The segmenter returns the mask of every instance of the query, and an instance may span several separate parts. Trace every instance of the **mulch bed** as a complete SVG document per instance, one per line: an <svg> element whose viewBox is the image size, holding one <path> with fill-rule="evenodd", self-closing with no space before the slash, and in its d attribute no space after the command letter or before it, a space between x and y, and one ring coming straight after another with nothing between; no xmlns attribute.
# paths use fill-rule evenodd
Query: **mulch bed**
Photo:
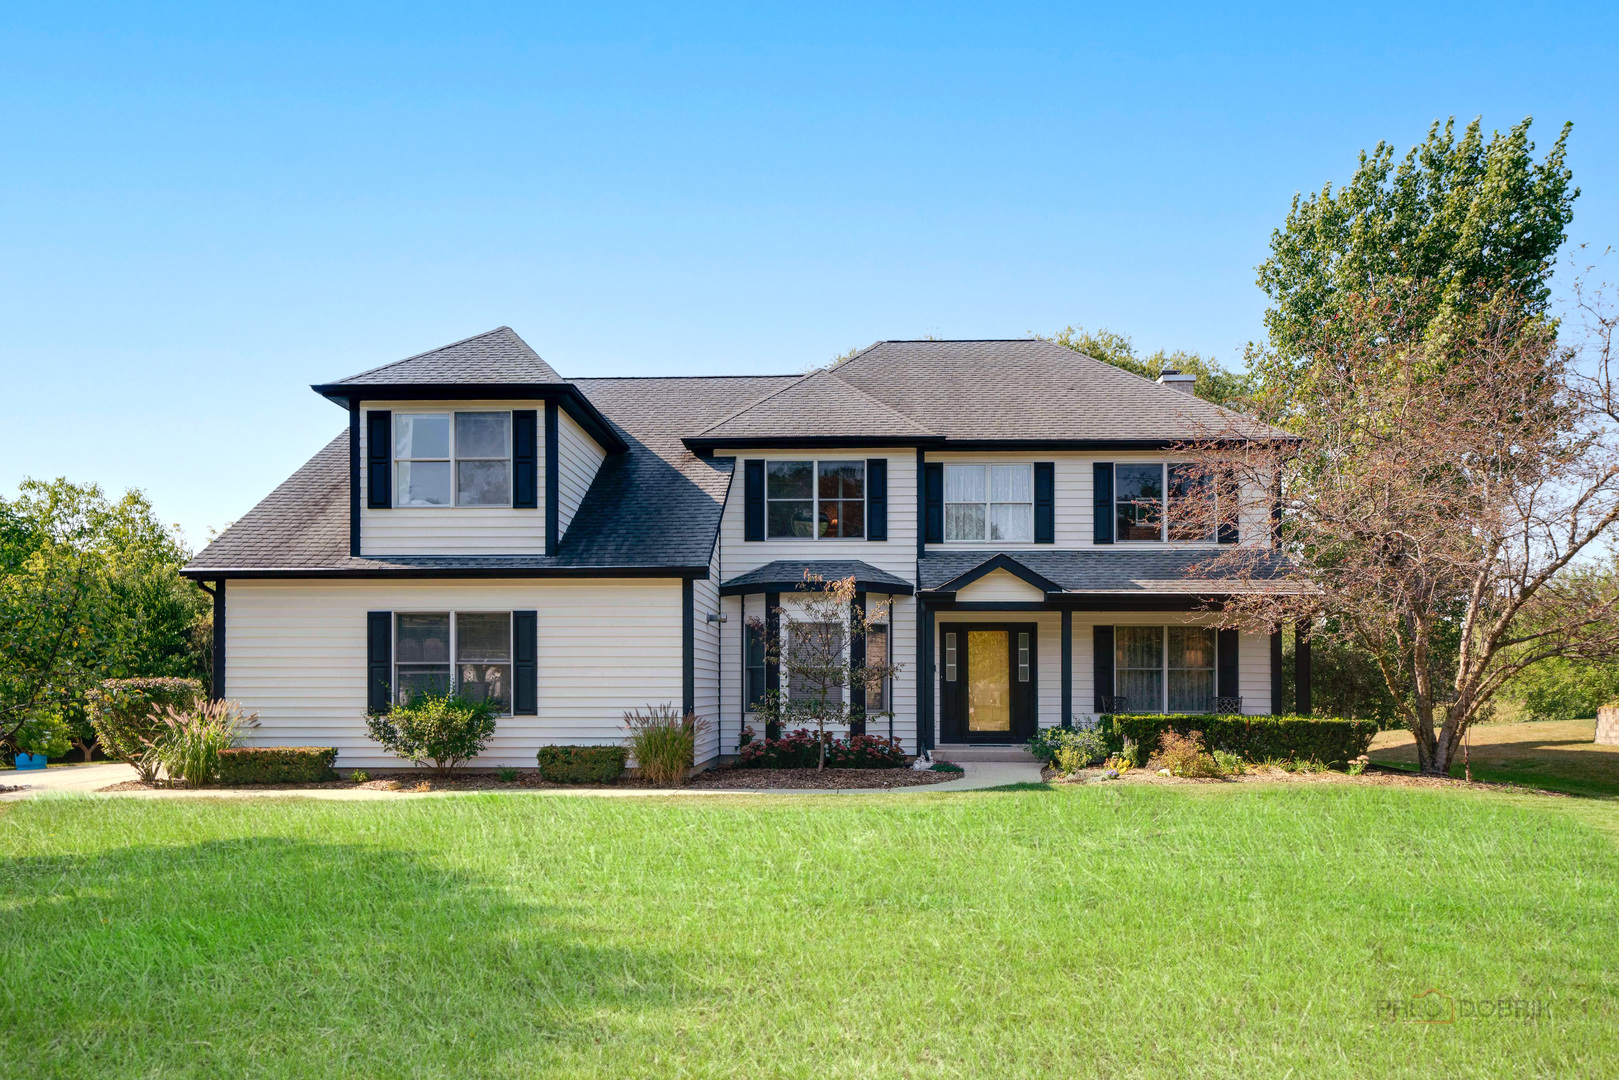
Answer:
<svg viewBox="0 0 1619 1080"><path fill-rule="evenodd" d="M865 788L874 790L933 784L961 778L961 773L916 772L906 768L884 769L791 769L779 770L726 768L707 769L682 787L655 784L630 777L608 784L558 784L544 780L536 769L520 770L516 779L502 782L497 773L486 771L465 772L448 779L418 772L368 770L371 779L359 785L345 779L311 783L252 785L220 790L247 792L360 789L414 793L441 791L507 791L517 789L593 790L616 789L677 790L692 789L769 789L792 788L838 789ZM129 780L98 789L103 792L170 790L164 786Z"/></svg>
<svg viewBox="0 0 1619 1080"><path fill-rule="evenodd" d="M929 785L962 778L963 773L951 772L917 771L907 768L877 769L787 769L717 768L705 771L692 779L689 787L705 789L851 789L855 788L878 789Z"/></svg>
<svg viewBox="0 0 1619 1080"><path fill-rule="evenodd" d="M1315 772L1302 771L1291 772L1275 767L1252 767L1241 775L1216 778L1167 777L1158 775L1156 762L1146 767L1133 769L1112 780L1102 778L1102 769L1086 769L1065 778L1047 766L1042 769L1042 780L1052 784L1112 783L1151 784L1209 784L1289 782L1296 783L1328 783L1431 788L1458 787L1486 790L1530 792L1559 797L1570 797L1567 793L1512 784L1477 781L1469 782L1461 778L1427 777L1404 771L1371 765L1359 776L1337 771Z"/></svg>

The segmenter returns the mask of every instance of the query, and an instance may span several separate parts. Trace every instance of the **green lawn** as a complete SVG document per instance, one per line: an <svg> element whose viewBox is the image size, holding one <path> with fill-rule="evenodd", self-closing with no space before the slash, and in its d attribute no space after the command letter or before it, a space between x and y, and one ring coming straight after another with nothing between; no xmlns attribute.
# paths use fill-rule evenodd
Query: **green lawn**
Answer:
<svg viewBox="0 0 1619 1080"><path fill-rule="evenodd" d="M1594 743L1595 719L1480 724L1472 728L1470 754L1473 779L1491 782L1506 782L1588 796L1619 798L1619 747ZM1397 729L1378 733L1369 755L1377 763L1415 770L1417 766L1416 744L1407 730ZM1462 778L1464 769L1459 752L1449 774Z"/></svg>
<svg viewBox="0 0 1619 1080"><path fill-rule="evenodd" d="M1115 786L871 797L622 799L496 795L371 802L39 799L0 807L0 1072L14 1077L1047 1076L1598 1076L1619 1072L1619 832L1611 804L1572 799L1341 785ZM1546 1012L1537 1019L1462 1018L1439 1027L1385 1020L1380 1008L1433 986L1456 999L1524 998Z"/></svg>

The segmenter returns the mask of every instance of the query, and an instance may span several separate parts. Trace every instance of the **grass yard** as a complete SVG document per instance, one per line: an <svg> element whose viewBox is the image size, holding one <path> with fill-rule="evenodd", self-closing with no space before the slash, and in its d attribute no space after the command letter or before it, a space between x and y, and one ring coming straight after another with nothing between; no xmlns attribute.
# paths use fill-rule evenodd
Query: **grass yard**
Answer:
<svg viewBox="0 0 1619 1080"><path fill-rule="evenodd" d="M272 1077L1503 1076L1595 1076L1619 1073L1619 992L1614 923L1619 907L1619 826L1610 804L1573 799L1369 785L1112 786L852 797L582 798L486 795L377 802L39 799L0 806L0 1069L14 1077ZM1457 1001L1457 1022L1431 1026L1386 1018L1385 1004L1434 987ZM1469 1017L1470 1002L1521 998L1541 1014L1530 1018Z"/></svg>
<svg viewBox="0 0 1619 1080"><path fill-rule="evenodd" d="M1594 744L1595 719L1484 724L1472 728L1470 755L1474 780L1508 782L1590 796L1619 797L1619 746ZM1408 730L1400 729L1378 733L1369 754L1374 762L1416 769L1416 746ZM1459 755L1451 770L1451 776L1461 777L1464 770Z"/></svg>

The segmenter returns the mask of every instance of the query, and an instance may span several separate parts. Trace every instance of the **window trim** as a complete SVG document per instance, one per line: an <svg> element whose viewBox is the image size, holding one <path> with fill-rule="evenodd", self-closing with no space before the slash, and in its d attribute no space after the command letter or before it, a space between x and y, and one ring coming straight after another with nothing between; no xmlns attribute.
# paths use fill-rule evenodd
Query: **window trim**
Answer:
<svg viewBox="0 0 1619 1080"><path fill-rule="evenodd" d="M505 614L507 618L508 636L508 651L513 654L505 663L510 673L509 681L514 680L516 667L514 613L510 610L471 608L464 610L451 608L447 610L395 610L391 612L391 649L392 705L400 704L399 695L402 685L399 678L399 649L398 630L400 616L448 616L450 625L447 665L449 669L451 694L459 692L459 667L461 662L457 657L459 638L459 615ZM512 711L515 704L515 684L509 696L503 711L497 715L501 718L510 718L516 715ZM499 663L499 661L468 661L468 663ZM407 666L426 666L421 664L407 664Z"/></svg>
<svg viewBox="0 0 1619 1080"><path fill-rule="evenodd" d="M1115 693L1119 690L1119 672L1126 670L1141 671L1149 669L1135 668L1123 668L1119 663L1118 629L1154 628L1160 630L1159 669L1160 708L1149 713L1133 708L1126 715L1150 715L1154 713L1170 714L1169 676L1171 669L1169 662L1169 641L1171 629L1190 629L1206 631L1213 637L1212 661L1208 668L1176 668L1181 671L1208 671L1213 679L1213 689L1210 695L1211 711L1219 697L1219 681L1220 659L1219 631L1217 627L1182 623L1114 623L1114 641L1113 664Z"/></svg>
<svg viewBox="0 0 1619 1080"><path fill-rule="evenodd" d="M986 460L947 461L939 463L943 466L940 505L943 543L964 545L975 544L1014 545L1035 544L1035 521L1034 460ZM990 469L995 466L1017 466L1027 469L1030 497L1028 502L997 502L993 499L992 476ZM993 506L1028 506L1028 540L996 540L990 538L992 523L992 510ZM977 467L983 469L985 499L982 503L952 502L948 496L949 487L948 478L950 468ZM960 506L980 505L984 512L984 536L976 539L951 539L949 535L949 509L951 505Z"/></svg>
<svg viewBox="0 0 1619 1080"><path fill-rule="evenodd" d="M392 508L416 510L469 510L476 511L510 509L514 507L516 498L515 457L514 409L486 408L438 409L434 407L410 410L391 410L393 419L390 436L393 443L388 449L391 469ZM507 418L507 444L505 457L458 456L456 442L456 415L463 414L504 414ZM507 463L508 499L504 504L463 505L459 501L460 493L458 464L462 461L503 461ZM428 417L448 416L448 458L399 458L397 444L400 417ZM438 505L403 501L400 489L401 463L418 462L448 462L450 475L450 502Z"/></svg>
<svg viewBox="0 0 1619 1080"><path fill-rule="evenodd" d="M784 457L763 459L764 469L763 499L764 505L764 538L767 542L776 540L793 541L866 541L869 529L864 514L864 507L869 495L867 460L862 458L819 458ZM853 465L859 467L862 493L858 500L841 498L828 502L846 503L859 501L862 505L862 530L860 536L818 536L820 516L820 467L824 464ZM770 528L770 508L772 502L804 502L803 498L790 498L772 499L770 492L771 466L778 464L797 464L807 462L811 468L811 520L815 525L809 536L773 534Z"/></svg>
<svg viewBox="0 0 1619 1080"><path fill-rule="evenodd" d="M1211 524L1206 538L1199 540L1176 540L1169 537L1170 525L1169 511L1170 495L1169 468L1175 465L1189 465L1195 462L1164 459L1153 461L1145 460L1137 461L1125 460L1112 462L1110 466L1114 474L1110 524L1114 545L1167 545L1219 547L1220 507L1220 487L1213 477L1209 481L1214 488L1214 505ZM1121 467L1151 466L1155 464L1159 467L1161 495L1159 501L1160 521L1159 538L1155 540L1125 539L1119 534L1118 515L1121 501L1134 503L1140 500L1121 500L1117 470Z"/></svg>

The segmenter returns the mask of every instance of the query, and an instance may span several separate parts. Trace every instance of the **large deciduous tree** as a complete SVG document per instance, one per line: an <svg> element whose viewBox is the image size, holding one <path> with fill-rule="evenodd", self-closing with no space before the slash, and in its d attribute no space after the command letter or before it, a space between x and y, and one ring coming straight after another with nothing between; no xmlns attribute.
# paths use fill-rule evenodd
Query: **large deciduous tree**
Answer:
<svg viewBox="0 0 1619 1080"><path fill-rule="evenodd" d="M1267 553L1250 549L1215 556L1202 572L1248 577L1257 592L1227 604L1221 617L1229 622L1310 620L1370 657L1416 741L1422 772L1445 775L1464 734L1507 681L1544 660L1609 658L1619 647L1619 587L1596 561L1619 522L1619 412L1610 373L1612 319L1578 348L1559 346L1554 325L1500 286L1495 304L1455 319L1443 335L1424 334L1411 324L1433 309L1430 295L1399 302L1373 297L1342 298L1296 364L1291 394L1309 403L1288 413L1304 438L1295 444L1243 439L1239 431L1221 432L1192 448L1213 469L1236 470L1248 491L1273 491L1280 546L1292 563L1290 588L1274 592Z"/></svg>
<svg viewBox="0 0 1619 1080"><path fill-rule="evenodd" d="M1048 340L1119 368L1155 380L1166 368L1195 376L1193 391L1196 396L1216 404L1235 405L1245 400L1253 390L1247 373L1226 371L1214 358L1183 350L1167 351L1161 349L1147 356L1139 355L1130 336L1103 328L1093 331L1071 325L1051 336Z"/></svg>
<svg viewBox="0 0 1619 1080"><path fill-rule="evenodd" d="M210 612L201 593L177 574L189 554L174 532L160 524L143 494L132 491L111 502L96 485L77 485L62 479L50 482L24 480L15 501L0 500L0 745L12 739L23 724L49 714L66 722L87 754L93 737L84 718L84 692L102 678L116 677L205 674L207 661L203 628Z"/></svg>

